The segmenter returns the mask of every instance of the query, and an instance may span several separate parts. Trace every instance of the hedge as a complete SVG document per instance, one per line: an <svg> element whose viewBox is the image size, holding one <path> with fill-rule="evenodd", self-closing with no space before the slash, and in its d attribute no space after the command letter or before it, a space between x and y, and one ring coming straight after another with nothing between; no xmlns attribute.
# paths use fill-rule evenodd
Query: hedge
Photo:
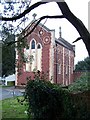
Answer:
<svg viewBox="0 0 90 120"><path fill-rule="evenodd" d="M83 97L83 93L73 94L71 93L67 90L63 88L58 85L54 84L52 84L49 82L47 82L42 80L37 79L29 81L28 82L26 86L25 95L25 99L29 100L28 101L29 106L28 109L28 115L31 116L32 114L32 119L35 120L89 120L90 116L89 111L90 106L88 109L88 102L90 102L90 101L85 100L86 98L87 97ZM89 92L90 94L90 91Z"/></svg>

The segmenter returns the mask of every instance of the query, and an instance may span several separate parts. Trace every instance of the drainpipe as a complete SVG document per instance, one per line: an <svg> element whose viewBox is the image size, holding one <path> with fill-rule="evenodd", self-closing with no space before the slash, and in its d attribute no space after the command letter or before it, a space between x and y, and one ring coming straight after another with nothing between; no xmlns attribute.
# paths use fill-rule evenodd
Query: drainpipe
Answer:
<svg viewBox="0 0 90 120"><path fill-rule="evenodd" d="M57 82L57 43L56 45L56 84Z"/></svg>

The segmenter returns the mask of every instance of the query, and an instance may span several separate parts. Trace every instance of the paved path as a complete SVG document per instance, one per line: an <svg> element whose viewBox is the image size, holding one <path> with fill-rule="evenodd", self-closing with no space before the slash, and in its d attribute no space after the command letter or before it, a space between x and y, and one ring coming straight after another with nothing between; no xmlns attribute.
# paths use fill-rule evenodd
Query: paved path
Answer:
<svg viewBox="0 0 90 120"><path fill-rule="evenodd" d="M7 87L9 88L5 87L7 88L0 88L0 100L2 100L6 98L10 98L16 96L22 96L24 91L26 90L17 89L14 87Z"/></svg>

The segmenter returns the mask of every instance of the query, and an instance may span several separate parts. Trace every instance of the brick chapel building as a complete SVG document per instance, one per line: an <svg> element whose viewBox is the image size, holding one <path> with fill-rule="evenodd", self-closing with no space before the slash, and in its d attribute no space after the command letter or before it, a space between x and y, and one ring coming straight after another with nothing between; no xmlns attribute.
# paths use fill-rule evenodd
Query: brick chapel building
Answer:
<svg viewBox="0 0 90 120"><path fill-rule="evenodd" d="M33 75L33 71L38 70L39 70L41 74L43 71L46 75L48 72L48 80L52 82L52 83L56 83L60 84L67 85L71 84L73 81L73 77L74 63L75 51L75 47L76 46L72 45L64 39L62 38L61 33L61 27L59 33L60 35L58 39L56 38L55 37L55 30L51 30L49 29L45 26L40 23L31 34L27 36L27 42L29 47L28 48L24 48L23 51L24 56L28 58L28 60L24 63L22 68L20 69L16 68L16 80L15 85L18 86L24 84L26 84L27 80L25 79L30 76L31 76L33 80L34 73ZM25 31L28 32L32 29L30 28L33 26L32 22L26 27ZM18 65L20 62L19 58L20 58L18 51L16 51L16 58L18 61ZM21 74L18 73L20 72ZM32 26L30 25L32 24Z"/></svg>

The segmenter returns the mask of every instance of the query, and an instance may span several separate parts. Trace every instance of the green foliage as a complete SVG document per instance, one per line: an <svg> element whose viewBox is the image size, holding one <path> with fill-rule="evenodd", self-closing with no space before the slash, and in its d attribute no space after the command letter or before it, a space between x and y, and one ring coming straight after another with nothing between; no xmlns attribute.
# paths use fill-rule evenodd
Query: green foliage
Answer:
<svg viewBox="0 0 90 120"><path fill-rule="evenodd" d="M79 94L74 94L70 93L70 91L64 88L60 88L62 87L60 85L52 84L48 81L42 80L37 74L34 80L28 79L28 82L26 86L25 95L25 99L29 100L28 101L29 106L28 110L28 114L32 119L37 120L61 120L59 119L64 120L88 120L90 116L89 111L87 108L87 103L88 105L87 98L87 94L82 95L84 94L83 93Z"/></svg>
<svg viewBox="0 0 90 120"><path fill-rule="evenodd" d="M3 42L2 49L2 75L3 77L4 75L7 76L13 74L15 71L15 46L14 41L15 43L14 39L15 41L15 35L16 35L20 34L23 29L24 29L23 26L24 25L26 20L28 20L28 17L24 16L24 17L20 19L21 20L17 22L17 25L14 25L14 21L12 22L13 21L5 22L0 22L0 35ZM8 0L7 1L7 2L3 0L1 1L0 2L0 6L2 6L2 9L0 11L0 16L9 17L17 16L19 14L29 7L29 6L31 2L31 0L27 0L27 2L23 2L22 0L19 2L14 1L14 2L11 0L9 0L9 3ZM24 39L22 42L21 39L19 43L19 47L24 43ZM24 32L23 30L24 34L23 37L25 34L25 30ZM22 56L24 59L23 55L22 53Z"/></svg>
<svg viewBox="0 0 90 120"><path fill-rule="evenodd" d="M66 108L67 106L69 110L68 104L63 104L66 103L68 103L69 100L69 104L71 104L69 98L68 91L64 90L59 86L54 84L49 83L51 82L46 82L42 80L36 79L35 80L29 81L28 82L26 88L26 92L25 92L29 102L29 115L33 114L33 119L36 120L41 120L39 119L46 120L51 120L49 119L55 120L59 120L59 119L64 117L65 116L63 112L64 110L63 105L65 105ZM67 111L66 113L68 114Z"/></svg>
<svg viewBox="0 0 90 120"><path fill-rule="evenodd" d="M16 63L18 63L18 64L16 64L19 71L19 75L22 74L20 71L23 68L23 65L24 63L28 62L28 56L25 56L25 54L24 54L24 48L26 48L26 49L29 48L29 46L27 42L27 39L26 38L23 38L23 34L17 35L18 38L18 41L15 47L17 50L19 55L19 59L17 59ZM32 61L33 60L33 56L30 56L30 60ZM23 38L23 39L22 38Z"/></svg>
<svg viewBox="0 0 90 120"><path fill-rule="evenodd" d="M15 46L14 45L8 46L7 45L8 42L13 41L15 40L15 36L12 34L10 34L7 30L7 36L3 44L2 45L2 77L3 75L7 76L15 73ZM6 36L6 33L5 34Z"/></svg>
<svg viewBox="0 0 90 120"><path fill-rule="evenodd" d="M70 92L72 92L85 91L90 90L90 72L88 72L82 75L82 76L69 86L69 88L68 88Z"/></svg>
<svg viewBox="0 0 90 120"><path fill-rule="evenodd" d="M28 8L31 2L31 0L26 0L26 2L22 0L21 0L17 2L17 0L12 1L14 0L1 0L0 3L1 8L0 12L0 16L7 17L13 17L18 15ZM20 33L23 29L24 24L25 26L25 22L27 22L28 18L29 17L25 16L23 17L19 20L17 21L17 25L16 23L15 25L16 21L2 22L0 22L1 26L0 27L3 26L5 26L9 29L7 30L13 33L18 34L19 33L20 35Z"/></svg>
<svg viewBox="0 0 90 120"><path fill-rule="evenodd" d="M72 109L71 109L73 113L73 119L71 120L78 120L76 119L81 120L89 120L90 118L90 105L89 104L90 100L90 96L89 98L90 94L90 91L84 91L84 92L73 94L71 94L71 97L73 105Z"/></svg>
<svg viewBox="0 0 90 120"><path fill-rule="evenodd" d="M80 61L76 64L75 69L75 71L86 71L86 70L90 71L90 57L88 57L83 60L85 61Z"/></svg>

